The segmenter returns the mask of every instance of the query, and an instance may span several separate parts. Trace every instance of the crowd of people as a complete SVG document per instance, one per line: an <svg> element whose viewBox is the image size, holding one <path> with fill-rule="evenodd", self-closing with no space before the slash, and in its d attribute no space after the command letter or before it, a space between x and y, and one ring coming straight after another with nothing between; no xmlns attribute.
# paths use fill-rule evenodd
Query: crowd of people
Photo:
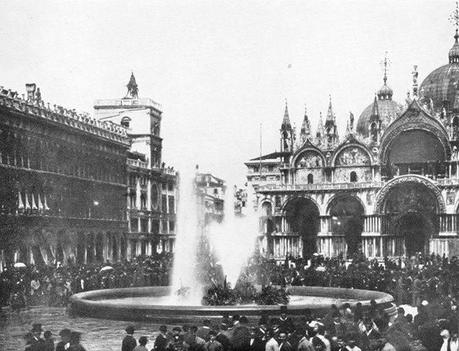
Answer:
<svg viewBox="0 0 459 351"><path fill-rule="evenodd" d="M397 315L392 322L384 309L373 301L368 309L364 309L360 303L352 307L346 303L341 306L332 305L325 315L315 315L313 311L307 309L303 310L301 315L289 316L288 306L280 307L280 316L271 317L263 312L259 319L250 321L247 317L236 315L225 315L215 320L204 319L201 323L170 327L163 325L156 331L151 331L154 336L142 335L135 335L135 328L128 325L124 338L120 336L120 351L308 351L401 351L406 350L421 351L458 351L457 331L458 316L456 306L452 305L447 308L422 302L418 308L418 312L414 318L400 306L397 311ZM65 328L59 332L60 340L56 345L50 331L45 331L42 339L43 330L40 324L34 324L30 332L26 336L26 351L85 351L80 341L80 334Z"/></svg>
<svg viewBox="0 0 459 351"><path fill-rule="evenodd" d="M316 286L350 288L382 291L393 295L397 305L408 304L417 307L422 300L433 301L442 303L455 302L459 296L459 261L456 256L450 259L436 255L425 256L420 254L410 258L384 259L383 263L375 259L369 260L360 254L356 255L351 262L340 257L328 258L315 254L311 259L287 259L281 264L262 257L255 257L246 270L246 274L256 276L258 281L263 285L270 284L285 286Z"/></svg>
<svg viewBox="0 0 459 351"><path fill-rule="evenodd" d="M455 257L451 259L434 255L428 256L419 255L408 259L385 259L383 263L376 260L368 260L358 254L351 263L341 257L325 258L319 254L309 259L289 259L281 263L259 256L252 258L242 275L254 284L265 286L270 284L284 286L294 285L336 287L375 290L386 292L394 296L397 305L406 304L418 306L422 300L446 302L456 299L459 293L459 260ZM113 263L77 265L73 264L50 266L5 267L0 274L0 306L10 305L15 309L28 305L47 304L57 306L66 306L69 296L78 292L98 289L143 286L153 286L168 285L172 269L173 257L169 252L152 256L140 256L128 261ZM217 284L221 274L212 262L201 264L206 267L205 274L208 281Z"/></svg>
<svg viewBox="0 0 459 351"><path fill-rule="evenodd" d="M107 262L82 265L75 264L48 266L17 266L11 265L4 268L0 275L0 306L10 305L13 309L18 310L23 307L33 305L67 306L68 299L72 294L84 291L109 288L115 288L139 286L168 285L172 265L173 255L166 253L153 256L140 256L128 261L113 263Z"/></svg>
<svg viewBox="0 0 459 351"><path fill-rule="evenodd" d="M424 350L457 351L457 339L458 325L457 300L459 293L459 260L455 257L451 259L434 255L426 256L420 255L410 258L386 259L382 262L367 259L357 254L351 262L340 257L327 258L317 254L308 259L287 259L282 263L259 256L252 258L242 274L244 279L263 286L273 285L288 286L302 285L366 289L383 291L393 295L398 306L407 304L418 308L415 316L405 313L402 307L398 307L396 319L391 322L385 312L374 304L365 313L358 303L352 310L349 305L333 306L325 316L314 315L311 311L305 310L302 316L290 319L284 306L280 318L270 318L264 315L254 326L243 316L223 317L222 321L213 325L205 320L202 326L186 325L169 330L166 326L162 326L156 339L141 335L139 341L132 337L137 351L148 351L147 345L154 343L153 350L177 351L184 350L264 350L268 351L311 350L365 350ZM168 285L173 259L171 254L138 257L128 262L97 264L77 266L72 264L52 267L6 267L0 275L0 301L2 306L10 304L13 309L19 309L25 305L44 304L64 306L71 294L88 290L137 286ZM41 326L35 325L25 338L29 350L60 350L45 333L43 341ZM63 329L59 334L65 350L83 350L78 333ZM203 265L209 268L208 275L216 279L220 274L214 262L208 262Z"/></svg>

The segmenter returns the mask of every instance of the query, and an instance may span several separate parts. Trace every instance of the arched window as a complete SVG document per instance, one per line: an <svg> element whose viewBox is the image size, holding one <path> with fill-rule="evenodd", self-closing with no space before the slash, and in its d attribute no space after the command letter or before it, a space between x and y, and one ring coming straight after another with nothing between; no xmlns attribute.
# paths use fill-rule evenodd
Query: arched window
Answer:
<svg viewBox="0 0 459 351"><path fill-rule="evenodd" d="M272 207L271 203L267 202L264 202L262 205L262 216L272 216Z"/></svg>
<svg viewBox="0 0 459 351"><path fill-rule="evenodd" d="M352 171L350 174L350 182L357 182L357 176L356 172Z"/></svg>
<svg viewBox="0 0 459 351"><path fill-rule="evenodd" d="M307 179L308 184L313 184L313 174L308 174Z"/></svg>
<svg viewBox="0 0 459 351"><path fill-rule="evenodd" d="M373 122L370 127L371 140L376 142L378 137L378 131L377 126L375 122Z"/></svg>

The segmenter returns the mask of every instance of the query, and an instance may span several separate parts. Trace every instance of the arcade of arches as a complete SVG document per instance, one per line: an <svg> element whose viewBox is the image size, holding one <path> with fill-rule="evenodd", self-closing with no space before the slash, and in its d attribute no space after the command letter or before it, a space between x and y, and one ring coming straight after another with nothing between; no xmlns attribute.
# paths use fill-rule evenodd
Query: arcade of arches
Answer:
<svg viewBox="0 0 459 351"><path fill-rule="evenodd" d="M458 228L458 213L444 214L445 208L440 192L427 178L412 176L398 177L398 181L388 184L379 193L380 198L373 209L366 208L366 204L358 197L350 193L336 194L322 210L316 202L309 198L300 196L288 198L280 211L273 211L273 205L267 201L262 204L261 225L265 240L264 251L277 260L289 256L311 257L313 253L318 252L330 257L341 254L345 257L352 257L360 248L367 257L404 256L411 256L418 252L426 253L442 251L455 252L456 248L451 248L447 236L456 235Z"/></svg>
<svg viewBox="0 0 459 351"><path fill-rule="evenodd" d="M22 230L25 234L21 241L16 242L14 249L6 250L9 255L1 258L9 262L30 262L34 264L54 264L57 262L64 264L70 262L81 264L92 263L102 263L107 261L114 262L121 260L128 259L141 255L150 255L156 252L168 252L173 244L171 239L160 240L153 238L143 238L143 240L136 240L119 231L81 231L75 232L64 229L52 228L40 229L29 232ZM18 231L18 227L12 229Z"/></svg>

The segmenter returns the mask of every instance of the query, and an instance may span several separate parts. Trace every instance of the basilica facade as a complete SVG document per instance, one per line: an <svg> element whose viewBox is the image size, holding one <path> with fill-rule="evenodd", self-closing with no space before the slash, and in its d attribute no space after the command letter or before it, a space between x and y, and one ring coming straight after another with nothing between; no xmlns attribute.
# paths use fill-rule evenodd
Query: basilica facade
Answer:
<svg viewBox="0 0 459 351"><path fill-rule="evenodd" d="M429 74L419 86L416 66L414 70L412 92L402 105L392 99L393 93L384 74L383 83L373 100L355 122L353 114L349 116L345 136L339 137L331 99L324 123L321 115L317 131L313 133L306 112L298 137L292 125L286 104L280 130L280 151L257 157L245 163L248 169L247 178L255 193L261 228L259 243L261 252L276 259L283 259L288 256L305 257L318 253L328 256L343 255L347 258L360 251L371 258L411 256L419 252L427 254L434 253L450 257L459 254L458 219L459 205L459 173L457 151L459 131L459 44L456 30L455 41L448 55L449 62Z"/></svg>

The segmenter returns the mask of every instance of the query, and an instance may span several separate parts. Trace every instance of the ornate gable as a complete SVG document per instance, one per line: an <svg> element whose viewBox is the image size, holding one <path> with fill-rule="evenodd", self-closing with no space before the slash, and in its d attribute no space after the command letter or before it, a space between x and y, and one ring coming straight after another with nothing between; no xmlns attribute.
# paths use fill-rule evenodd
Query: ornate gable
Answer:
<svg viewBox="0 0 459 351"><path fill-rule="evenodd" d="M413 100L405 112L390 125L385 131L381 139L380 154L381 163L386 163L390 149L390 146L394 139L402 133L410 131L418 130L427 132L436 137L443 147L447 158L451 157L451 149L447 132L443 125L439 121L424 110L419 104L417 100Z"/></svg>

